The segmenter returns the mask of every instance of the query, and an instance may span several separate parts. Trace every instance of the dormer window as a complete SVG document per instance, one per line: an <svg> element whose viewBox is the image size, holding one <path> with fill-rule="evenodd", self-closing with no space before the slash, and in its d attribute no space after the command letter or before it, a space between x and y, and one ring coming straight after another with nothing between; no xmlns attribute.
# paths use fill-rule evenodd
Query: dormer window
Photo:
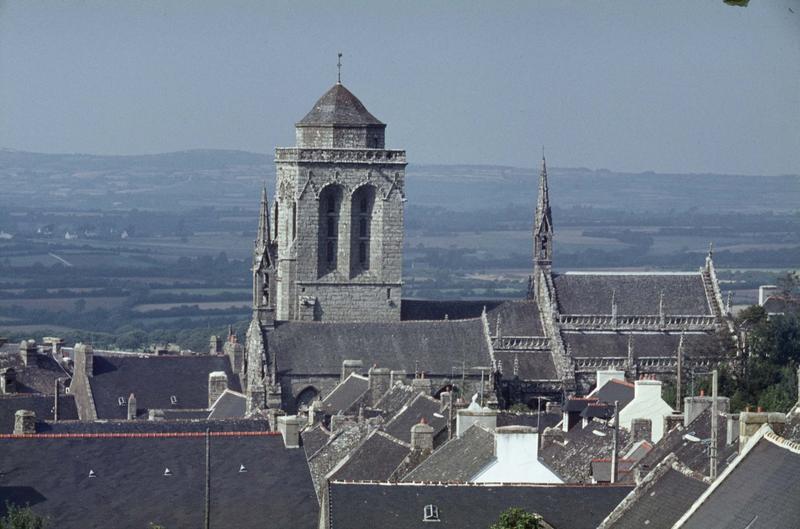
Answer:
<svg viewBox="0 0 800 529"><path fill-rule="evenodd" d="M438 509L436 505L429 504L424 507L423 518L423 522L438 522L440 521Z"/></svg>

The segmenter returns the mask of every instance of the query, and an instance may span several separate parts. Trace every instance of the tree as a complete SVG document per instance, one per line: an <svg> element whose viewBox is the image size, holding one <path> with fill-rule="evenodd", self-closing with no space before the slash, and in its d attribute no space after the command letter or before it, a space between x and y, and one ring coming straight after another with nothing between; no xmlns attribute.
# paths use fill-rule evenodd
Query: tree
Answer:
<svg viewBox="0 0 800 529"><path fill-rule="evenodd" d="M546 529L544 523L539 515L528 512L520 508L513 507L505 510L500 516L498 522L492 525L490 529Z"/></svg>
<svg viewBox="0 0 800 529"><path fill-rule="evenodd" d="M45 529L47 525L45 519L33 513L29 506L22 507L6 502L6 515L0 519L0 529Z"/></svg>

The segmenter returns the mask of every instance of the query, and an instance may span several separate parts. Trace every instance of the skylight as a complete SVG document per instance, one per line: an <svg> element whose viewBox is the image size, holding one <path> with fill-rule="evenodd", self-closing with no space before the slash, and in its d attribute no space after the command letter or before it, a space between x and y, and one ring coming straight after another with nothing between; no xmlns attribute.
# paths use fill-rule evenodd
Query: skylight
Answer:
<svg viewBox="0 0 800 529"><path fill-rule="evenodd" d="M439 516L438 507L434 505L430 504L424 507L423 520L425 522L439 522L440 520Z"/></svg>

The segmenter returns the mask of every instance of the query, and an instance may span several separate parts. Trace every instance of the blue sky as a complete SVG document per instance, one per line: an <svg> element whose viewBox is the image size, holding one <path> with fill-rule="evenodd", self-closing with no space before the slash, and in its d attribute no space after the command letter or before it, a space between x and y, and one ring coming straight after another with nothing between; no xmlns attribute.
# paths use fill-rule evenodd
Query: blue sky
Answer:
<svg viewBox="0 0 800 529"><path fill-rule="evenodd" d="M257 1L8 1L0 0L0 147L34 151L133 154L200 148L223 148L265 152L294 143L293 125L336 80L336 52L344 52L343 81L377 117L387 123L387 146L407 149L410 162L534 166L544 143L551 165L631 171L761 174L800 174L800 0L752 0L747 8L728 7L720 0L657 0L485 2L456 1L352 2Z"/></svg>

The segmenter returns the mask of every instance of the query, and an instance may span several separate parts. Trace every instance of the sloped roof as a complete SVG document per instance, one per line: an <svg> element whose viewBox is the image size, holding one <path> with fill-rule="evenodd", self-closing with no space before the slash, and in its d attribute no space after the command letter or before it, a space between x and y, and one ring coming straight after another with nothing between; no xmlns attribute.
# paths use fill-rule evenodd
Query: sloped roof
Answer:
<svg viewBox="0 0 800 529"><path fill-rule="evenodd" d="M338 82L326 92L315 104L311 111L295 125L299 126L349 126L384 125L368 111L358 98L343 85Z"/></svg>
<svg viewBox="0 0 800 529"><path fill-rule="evenodd" d="M434 429L434 438L447 427L447 420L443 413L440 412L441 403L438 401L419 392L417 397L395 415L385 426L383 430L397 439L409 443L411 442L411 428L417 424L423 419Z"/></svg>
<svg viewBox="0 0 800 529"><path fill-rule="evenodd" d="M604 384L601 388L591 393L591 397L597 397L600 402L612 405L615 401L619 401L619 411L624 408L634 399L635 391L635 385L615 379L611 379Z"/></svg>
<svg viewBox="0 0 800 529"><path fill-rule="evenodd" d="M706 409L693 420L687 427L680 424L665 434L647 455L640 460L637 466L644 471L648 471L653 468L670 454L674 453L678 461L693 471L705 475L709 474L709 461L708 446L707 442L691 441L684 437L688 434L703 441L711 439L711 409ZM729 445L726 440L727 432L727 418L720 413L717 423L718 471L722 472L738 451L738 440Z"/></svg>
<svg viewBox="0 0 800 529"><path fill-rule="evenodd" d="M503 486L468 484L458 485L405 483L385 484L332 482L329 486L331 527L399 529L429 529L432 523L422 521L425 505L437 506L440 521L434 525L438 528L486 528L497 522L500 513L510 507L519 507L539 514L556 529L594 529L632 488L625 486L526 485Z"/></svg>
<svg viewBox="0 0 800 529"><path fill-rule="evenodd" d="M459 437L454 437L432 453L429 457L402 479L408 482L437 481L458 481L465 482L471 479L494 459L494 435L490 432L477 425L473 425Z"/></svg>
<svg viewBox="0 0 800 529"><path fill-rule="evenodd" d="M28 410L35 412L37 421L52 420L54 415L54 395L28 394L0 395L0 433L13 433L14 428L15 414L17 410ZM73 395L59 395L59 420L78 420L78 414Z"/></svg>
<svg viewBox="0 0 800 529"><path fill-rule="evenodd" d="M479 318L483 312L484 306L489 312L506 302L499 300L444 300L402 299L401 306L401 320L405 321L426 320L465 319Z"/></svg>
<svg viewBox="0 0 800 529"><path fill-rule="evenodd" d="M612 314L612 293L618 308L618 315L659 315L659 301L662 291L665 315L710 315L711 311L700 273L588 273L570 273L555 275L554 281L559 308L562 314Z"/></svg>
<svg viewBox="0 0 800 529"><path fill-rule="evenodd" d="M548 412L543 411L540 413L535 412L529 413L516 413L508 411L498 411L497 416L497 427L510 426L526 426L535 428L539 427L542 432L547 428L555 426L561 421L563 417L561 413ZM544 410L544 404L541 408Z"/></svg>
<svg viewBox="0 0 800 529"><path fill-rule="evenodd" d="M592 420L584 427L580 424L576 425L565 434L563 444L557 441L544 447L540 452L541 460L567 483L591 483L591 463L593 459L610 457L612 450L613 429L605 424L597 421ZM629 434L625 429L619 429L618 434L618 445L622 448L628 444Z"/></svg>
<svg viewBox="0 0 800 529"><path fill-rule="evenodd" d="M114 437L90 435L56 438L43 436L0 439L0 472L5 490L0 493L23 505L29 500L35 513L49 517L53 526L62 529L107 528L114 521L124 521L125 527L148 527L152 522L168 527L202 527L205 508L206 439L204 434L169 436L149 435ZM244 433L240 434L211 434L210 445L211 527L262 528L266 526L317 528L317 511L307 505L313 489L302 450L285 449L280 435L268 433ZM240 465L245 465L246 472L240 472ZM167 467L172 475L164 476Z"/></svg>
<svg viewBox="0 0 800 529"><path fill-rule="evenodd" d="M387 481L410 452L410 447L404 444L397 439L376 429L335 469L329 479L348 481L370 480L375 481Z"/></svg>
<svg viewBox="0 0 800 529"><path fill-rule="evenodd" d="M123 397L126 401L131 393L135 394L139 416L146 415L149 409L208 409L208 374L215 371L224 371L228 377L229 388L238 391L242 390L237 375L233 374L228 357L212 355L186 356L126 355L96 355L94 357L94 376L89 378L98 419L118 419L127 417L127 406L119 404L118 397ZM176 404L172 404L171 396L176 396Z"/></svg>
<svg viewBox="0 0 800 529"><path fill-rule="evenodd" d="M209 419L227 419L245 417L247 410L247 400L246 395L226 389L213 405L211 411L208 415Z"/></svg>
<svg viewBox="0 0 800 529"><path fill-rule="evenodd" d="M388 419L393 416L421 392L409 384L401 382L396 382L375 404L374 408L380 410L383 417Z"/></svg>
<svg viewBox="0 0 800 529"><path fill-rule="evenodd" d="M377 365L383 368L402 370L413 373L418 369L428 374L449 376L464 363L468 367L490 365L491 359L482 321L478 319L468 320L428 321L386 323L337 323L292 321L279 323L273 332L268 334L269 348L276 356L277 369L280 373L326 375L340 375L343 359L363 360L364 365Z"/></svg>
<svg viewBox="0 0 800 529"><path fill-rule="evenodd" d="M677 332L654 332L642 333L586 331L569 331L561 333L569 353L574 357L627 357L629 339L633 350L634 358L647 357L676 357L681 334ZM685 358L719 356L720 346L718 338L712 333L699 333L693 332L684 334L683 350Z"/></svg>
<svg viewBox="0 0 800 529"><path fill-rule="evenodd" d="M335 387L322 401L323 408L326 413L333 414L350 411L354 405L365 393L369 387L369 380L365 377L352 372L346 379Z"/></svg>
<svg viewBox="0 0 800 529"><path fill-rule="evenodd" d="M707 484L697 475L687 471L673 457L662 463L647 476L641 482L609 516L598 529L640 529L645 527L649 529L670 529L673 525L707 488Z"/></svg>
<svg viewBox="0 0 800 529"><path fill-rule="evenodd" d="M54 394L54 380L67 378L69 376L49 354L36 354L34 363L25 366L19 353L19 344L5 344L0 351L0 369L12 367L16 373L16 392L21 393L29 393Z"/></svg>
<svg viewBox="0 0 800 529"><path fill-rule="evenodd" d="M517 376L523 380L556 380L558 377L552 355L551 351L525 351L517 352L501 351L495 350L495 358L502 363L502 373L504 377L510 379L514 378L514 367L516 362L517 370Z"/></svg>
<svg viewBox="0 0 800 529"><path fill-rule="evenodd" d="M674 526L683 529L728 529L733 528L764 529L796 527L800 524L800 480L800 445L785 440L769 432L759 439L744 452L693 505L693 511L686 520Z"/></svg>
<svg viewBox="0 0 800 529"><path fill-rule="evenodd" d="M325 483L325 476L341 461L359 445L374 428L367 422L351 424L332 433L327 440L321 438L324 433L319 426L309 431L303 432L302 437L304 446L307 438L310 446L305 446L310 472L319 498L321 498L322 489ZM325 442L319 447L321 441Z"/></svg>
<svg viewBox="0 0 800 529"><path fill-rule="evenodd" d="M144 434L167 433L203 433L207 429L213 432L266 432L270 430L268 422L263 419L187 419L163 421L135 420L59 421L55 422L51 421L37 423L37 433L48 434L90 435L97 434Z"/></svg>

